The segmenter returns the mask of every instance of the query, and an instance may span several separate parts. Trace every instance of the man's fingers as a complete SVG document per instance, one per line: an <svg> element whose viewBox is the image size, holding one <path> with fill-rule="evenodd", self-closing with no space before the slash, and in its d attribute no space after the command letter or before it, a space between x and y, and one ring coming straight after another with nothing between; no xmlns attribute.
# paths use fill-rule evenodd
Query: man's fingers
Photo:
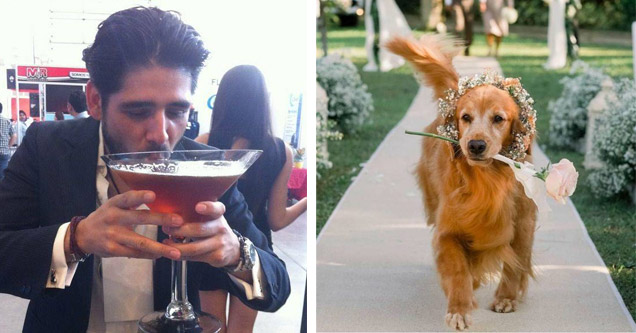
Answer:
<svg viewBox="0 0 636 333"><path fill-rule="evenodd" d="M154 225L170 227L178 227L183 224L183 220L179 215L173 214L167 214L157 213L146 210L120 210L115 217L117 224L130 226L135 225Z"/></svg>
<svg viewBox="0 0 636 333"><path fill-rule="evenodd" d="M214 236L224 230L226 229L221 219L216 220L207 222L202 222L186 223L178 227L166 226L162 228L164 232L169 235L178 237L197 238L205 238Z"/></svg>
<svg viewBox="0 0 636 333"><path fill-rule="evenodd" d="M179 250L181 256L180 260L184 260L185 257L189 260L194 257L196 257L204 255L214 251L223 246L213 238L207 238L185 243L176 243L169 239L165 240L164 243Z"/></svg>
<svg viewBox="0 0 636 333"><path fill-rule="evenodd" d="M156 259L162 256L145 252L125 246L120 245L116 245L114 249L105 257L126 257L131 258L152 259Z"/></svg>
<svg viewBox="0 0 636 333"><path fill-rule="evenodd" d="M163 244L155 241L146 237L133 233L131 234L122 234L119 243L133 249L149 254L154 255L158 257L162 256L171 259L175 260L179 258L181 254L177 248Z"/></svg>
<svg viewBox="0 0 636 333"><path fill-rule="evenodd" d="M156 197L154 192L150 191L129 191L124 193L117 195L108 200L107 204L120 208L125 209L131 208L135 208L143 204L152 203Z"/></svg>
<svg viewBox="0 0 636 333"><path fill-rule="evenodd" d="M224 204L220 202L205 201L203 202L199 202L195 207L196 212L202 215L209 216L211 220L215 220L222 216L225 212L225 208Z"/></svg>

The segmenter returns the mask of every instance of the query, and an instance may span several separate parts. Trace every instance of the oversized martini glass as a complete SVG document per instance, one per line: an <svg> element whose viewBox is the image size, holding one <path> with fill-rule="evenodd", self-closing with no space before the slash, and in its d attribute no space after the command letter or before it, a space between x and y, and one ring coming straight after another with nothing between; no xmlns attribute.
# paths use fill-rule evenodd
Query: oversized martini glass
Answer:
<svg viewBox="0 0 636 333"><path fill-rule="evenodd" d="M110 172L125 182L131 190L150 190L156 193L156 200L148 205L151 210L162 213L172 213L181 215L186 222L202 222L208 218L195 212L195 205L202 201L217 201L234 182L248 169L262 152L257 150L192 150L188 151L168 151L114 154L102 156ZM187 267L185 261L172 261L171 292L171 302L167 307L165 312L153 312L139 319L138 327L140 332L218 332L221 327L220 321L209 313L196 313L187 298ZM186 239L172 239L176 241L186 242Z"/></svg>

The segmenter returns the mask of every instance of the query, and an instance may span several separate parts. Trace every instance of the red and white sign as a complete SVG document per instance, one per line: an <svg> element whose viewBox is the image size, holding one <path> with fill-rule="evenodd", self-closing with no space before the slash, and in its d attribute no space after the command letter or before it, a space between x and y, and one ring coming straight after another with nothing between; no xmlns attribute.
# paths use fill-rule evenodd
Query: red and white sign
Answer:
<svg viewBox="0 0 636 333"><path fill-rule="evenodd" d="M89 78L89 74L85 68L48 67L42 66L18 66L17 75L19 81L28 81L51 82L80 82L85 83Z"/></svg>

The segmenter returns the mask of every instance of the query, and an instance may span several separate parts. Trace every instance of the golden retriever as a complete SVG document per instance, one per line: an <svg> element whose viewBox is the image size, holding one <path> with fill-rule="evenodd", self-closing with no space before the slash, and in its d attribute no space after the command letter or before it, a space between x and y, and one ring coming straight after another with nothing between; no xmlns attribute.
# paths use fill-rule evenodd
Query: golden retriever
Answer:
<svg viewBox="0 0 636 333"><path fill-rule="evenodd" d="M453 120L459 132L459 146L434 138L423 138L422 155L417 165L416 174L423 195L429 225L435 225L433 244L436 264L442 287L448 301L446 323L453 329L463 330L472 324L470 313L477 305L473 291L494 276L500 275L501 279L490 308L496 312L505 313L515 311L519 300L525 295L529 277L533 277L531 255L536 219L536 206L524 193L522 185L517 182L510 167L491 158L513 141L512 131L523 125L519 118L519 107L509 93L492 85L481 85L468 90L457 102ZM433 89L436 98L443 98L447 89L458 89L458 75L452 65L453 50L443 38L425 35L419 42L410 38L394 38L385 46L391 51L405 58ZM426 132L437 133L437 127L445 122L441 114L426 128ZM531 142L527 142L526 159L530 161ZM507 79L503 85L518 83L515 79Z"/></svg>

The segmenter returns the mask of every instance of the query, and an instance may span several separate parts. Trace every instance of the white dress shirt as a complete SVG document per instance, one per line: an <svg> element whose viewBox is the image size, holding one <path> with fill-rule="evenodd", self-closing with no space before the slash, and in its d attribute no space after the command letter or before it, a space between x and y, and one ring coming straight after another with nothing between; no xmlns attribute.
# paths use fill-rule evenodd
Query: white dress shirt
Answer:
<svg viewBox="0 0 636 333"><path fill-rule="evenodd" d="M89 116L89 115L87 111L82 111L84 112L80 112L74 117L75 119L88 118Z"/></svg>
<svg viewBox="0 0 636 333"><path fill-rule="evenodd" d="M102 258L95 256L94 261L93 287L88 332L123 332L136 331L137 320L142 316L153 311L153 286L152 275L153 261L145 259L127 258ZM70 223L65 223L60 226L53 245L50 276L45 287L63 289L70 285L79 263L66 264L64 250L64 238ZM260 265L260 260L257 253L252 273L253 283L250 284L230 274L231 279L239 288L243 290L248 300L265 298L262 286L265 282ZM96 201L98 206L108 199L108 189L109 183L106 177L107 173L106 166L100 156L104 155L102 129L100 124L99 134L100 140L98 151L96 179L97 195ZM137 225L135 231L151 239L156 239L157 227L148 225ZM148 209L144 204L137 209Z"/></svg>

